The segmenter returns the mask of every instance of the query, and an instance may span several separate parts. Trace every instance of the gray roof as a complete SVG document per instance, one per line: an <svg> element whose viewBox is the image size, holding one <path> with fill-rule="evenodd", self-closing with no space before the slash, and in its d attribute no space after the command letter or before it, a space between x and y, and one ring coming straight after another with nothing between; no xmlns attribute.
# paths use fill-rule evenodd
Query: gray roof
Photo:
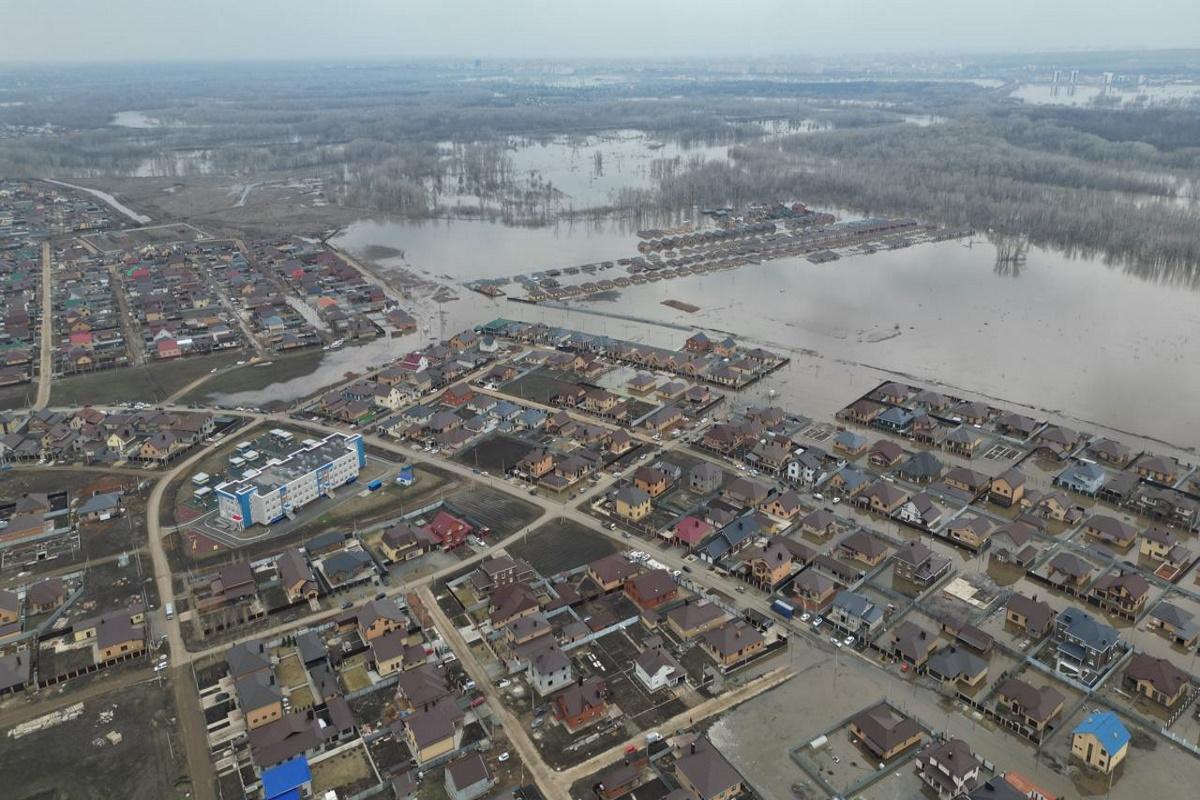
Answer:
<svg viewBox="0 0 1200 800"><path fill-rule="evenodd" d="M929 657L928 664L929 670L949 679L957 679L961 677L978 675L982 671L986 670L987 662L965 649L951 646L939 650Z"/></svg>
<svg viewBox="0 0 1200 800"><path fill-rule="evenodd" d="M882 617L883 611L870 600L864 596L848 590L841 590L835 597L833 601L833 607L855 617L869 622Z"/></svg>
<svg viewBox="0 0 1200 800"><path fill-rule="evenodd" d="M933 454L927 451L921 451L909 458L900 468L901 474L915 478L926 477L931 478L940 474L943 465Z"/></svg>
<svg viewBox="0 0 1200 800"><path fill-rule="evenodd" d="M270 668L271 662L263 643L258 641L249 641L232 646L226 653L225 658L229 671L230 676L235 680L253 672Z"/></svg>
<svg viewBox="0 0 1200 800"><path fill-rule="evenodd" d="M1057 619L1058 623L1064 626L1066 634L1084 643L1088 648L1099 651L1107 650L1117 643L1120 639L1118 632L1112 627L1099 621L1083 610L1076 608L1067 608L1060 612Z"/></svg>
<svg viewBox="0 0 1200 800"><path fill-rule="evenodd" d="M275 682L273 674L262 672L253 674L235 682L235 689L239 707L245 712L260 708L281 700L282 696L280 688Z"/></svg>
<svg viewBox="0 0 1200 800"><path fill-rule="evenodd" d="M109 511L119 507L121 496L119 492L111 492L94 495L86 500L77 510L76 513L81 515Z"/></svg>
<svg viewBox="0 0 1200 800"><path fill-rule="evenodd" d="M31 677L31 665L27 652L13 652L0 656L0 690L8 689L25 685Z"/></svg>

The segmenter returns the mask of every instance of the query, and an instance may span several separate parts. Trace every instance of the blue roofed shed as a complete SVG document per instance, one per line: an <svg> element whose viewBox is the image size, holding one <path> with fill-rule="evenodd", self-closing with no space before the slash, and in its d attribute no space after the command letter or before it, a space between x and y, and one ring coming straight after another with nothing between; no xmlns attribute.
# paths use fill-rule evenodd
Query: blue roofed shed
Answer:
<svg viewBox="0 0 1200 800"><path fill-rule="evenodd" d="M263 771L262 778L264 800L300 800L302 788L309 787L312 779L310 768L306 757L300 756Z"/></svg>

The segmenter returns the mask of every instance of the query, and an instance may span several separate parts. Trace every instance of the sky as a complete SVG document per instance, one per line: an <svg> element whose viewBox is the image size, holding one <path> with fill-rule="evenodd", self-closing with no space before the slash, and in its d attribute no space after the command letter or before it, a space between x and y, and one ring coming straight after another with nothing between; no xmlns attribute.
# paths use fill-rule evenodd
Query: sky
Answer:
<svg viewBox="0 0 1200 800"><path fill-rule="evenodd" d="M1139 0L1134 5L1075 0L423 0L125 0L0 0L0 61L35 62L79 61L368 60L443 57L490 58L606 58L623 59L772 57L882 53L977 53L1194 47L1200 42L1200 19L1195 0Z"/></svg>

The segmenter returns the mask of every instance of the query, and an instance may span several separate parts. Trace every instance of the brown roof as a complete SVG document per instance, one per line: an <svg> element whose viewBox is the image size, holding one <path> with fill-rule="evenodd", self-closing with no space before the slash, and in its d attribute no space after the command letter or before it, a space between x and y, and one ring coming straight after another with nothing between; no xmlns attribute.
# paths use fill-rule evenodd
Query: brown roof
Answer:
<svg viewBox="0 0 1200 800"><path fill-rule="evenodd" d="M885 703L881 703L854 716L851 721L877 751L885 752L921 733L921 729L913 720L898 713Z"/></svg>
<svg viewBox="0 0 1200 800"><path fill-rule="evenodd" d="M1014 593L1008 598L1007 608L1024 617L1028 620L1028 625L1035 630L1042 630L1046 628L1054 615L1054 611L1046 602L1033 599L1019 593Z"/></svg>
<svg viewBox="0 0 1200 800"><path fill-rule="evenodd" d="M1044 722L1049 720L1064 701L1064 696L1053 687L1047 686L1037 689L1031 685L1017 678L1009 678L998 687L997 694L1003 697L1015 700L1026 714L1039 722Z"/></svg>
<svg viewBox="0 0 1200 800"><path fill-rule="evenodd" d="M1125 671L1126 678L1136 681L1147 681L1158 691L1169 697L1174 697L1182 687L1191 683L1188 675L1166 659L1153 657L1144 653L1137 653L1131 659Z"/></svg>

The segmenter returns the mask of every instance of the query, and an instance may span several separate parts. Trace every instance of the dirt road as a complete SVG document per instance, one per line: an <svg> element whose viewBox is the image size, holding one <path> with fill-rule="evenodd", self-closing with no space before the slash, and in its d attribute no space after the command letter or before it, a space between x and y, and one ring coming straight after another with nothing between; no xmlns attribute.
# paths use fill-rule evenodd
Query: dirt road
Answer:
<svg viewBox="0 0 1200 800"><path fill-rule="evenodd" d="M39 410L46 407L50 399L53 374L53 302L52 259L49 241L42 243L42 269L41 292L42 296L40 357L37 394L34 409Z"/></svg>
<svg viewBox="0 0 1200 800"><path fill-rule="evenodd" d="M487 700L489 706L541 791L548 798L561 798L569 796L569 783L564 783L561 775L548 767L538 752L536 747L516 718L502 703L487 673L478 662L455 626L440 607L428 585L417 591L436 627L458 656L461 664Z"/></svg>

